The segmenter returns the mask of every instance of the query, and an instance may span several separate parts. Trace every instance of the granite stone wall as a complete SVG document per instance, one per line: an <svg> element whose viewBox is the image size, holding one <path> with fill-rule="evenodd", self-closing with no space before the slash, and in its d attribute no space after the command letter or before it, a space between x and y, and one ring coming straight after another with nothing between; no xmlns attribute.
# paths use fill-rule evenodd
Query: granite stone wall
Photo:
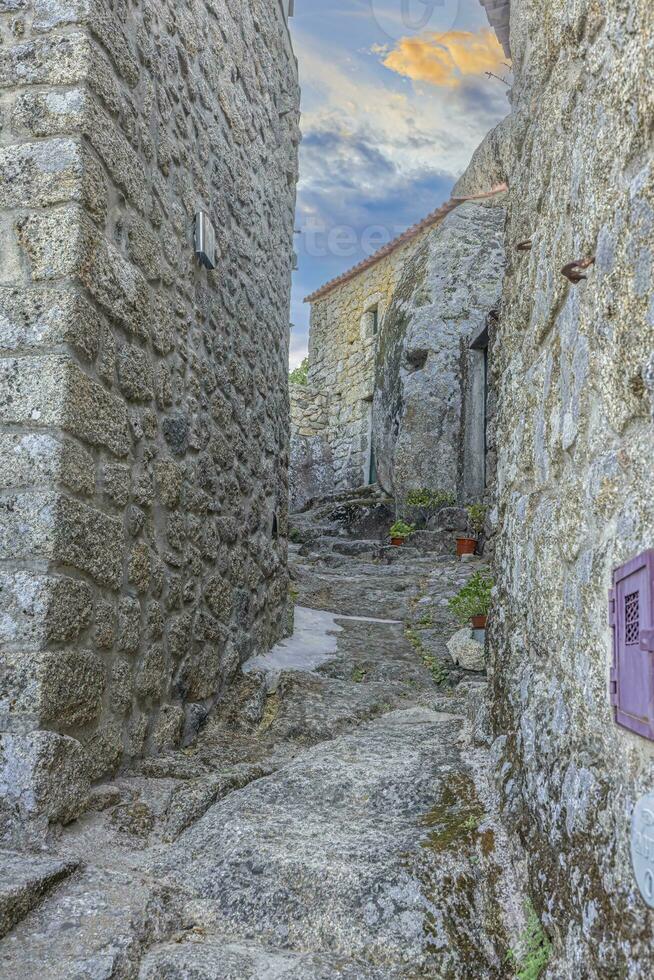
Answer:
<svg viewBox="0 0 654 980"><path fill-rule="evenodd" d="M312 303L309 345L309 387L319 394L324 421L322 441L318 444L316 434L302 435L316 415L316 405L305 399L292 401L291 491L296 504L299 499L358 487L368 483L371 475L371 439L376 350L382 323L404 266L424 236L423 232L346 281L338 285ZM318 461L308 481L306 470L312 459ZM373 312L376 307L378 331L373 333ZM311 493L303 490L311 484Z"/></svg>
<svg viewBox="0 0 654 980"><path fill-rule="evenodd" d="M290 510L295 513L311 500L325 494L333 486L334 474L327 428L328 418L327 413L328 395L312 386L290 383L291 446L290 453Z"/></svg>
<svg viewBox="0 0 654 980"><path fill-rule="evenodd" d="M511 0L511 45L515 71L509 173L508 268L493 355L494 384L497 396L497 591L491 623L496 754L507 813L527 847L534 898L557 948L552 976L591 978L651 976L654 971L653 917L637 891L630 860L631 815L636 800L654 785L654 744L615 725L609 698L611 634L607 619L612 568L654 546L654 391L654 287L652 273L654 233L654 92L651 45L654 34L654 8L650 1L542 4L539 0ZM597 257L578 286L572 284L559 272L567 263ZM531 238L532 251L516 251L515 244Z"/></svg>
<svg viewBox="0 0 654 980"><path fill-rule="evenodd" d="M484 352L470 349L471 343L484 329L490 312L498 306L505 265L504 252L505 194L487 200L462 204L428 233L419 249L407 263L382 326L377 353L373 431L380 484L395 497L400 513L409 491L427 487L453 493L462 504L482 499L485 491L484 402ZM490 167L479 174L480 188L492 186L493 175Z"/></svg>
<svg viewBox="0 0 654 980"><path fill-rule="evenodd" d="M0 0L0 838L11 839L20 825L40 833L48 821L68 821L83 809L89 784L114 772L122 760L160 751L193 733L244 657L271 645L283 631L287 591L286 542L288 439L288 313L298 135L298 85L284 12L277 0L187 0ZM209 213L217 233L216 270L202 270L193 256L193 216L200 207Z"/></svg>

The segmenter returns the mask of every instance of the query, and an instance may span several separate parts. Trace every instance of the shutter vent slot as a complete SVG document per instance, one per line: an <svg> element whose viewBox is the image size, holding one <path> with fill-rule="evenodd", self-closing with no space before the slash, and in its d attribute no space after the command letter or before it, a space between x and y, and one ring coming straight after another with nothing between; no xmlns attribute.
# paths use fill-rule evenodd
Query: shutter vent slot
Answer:
<svg viewBox="0 0 654 980"><path fill-rule="evenodd" d="M625 596L625 641L626 645L635 645L639 643L640 627L640 595L638 591Z"/></svg>

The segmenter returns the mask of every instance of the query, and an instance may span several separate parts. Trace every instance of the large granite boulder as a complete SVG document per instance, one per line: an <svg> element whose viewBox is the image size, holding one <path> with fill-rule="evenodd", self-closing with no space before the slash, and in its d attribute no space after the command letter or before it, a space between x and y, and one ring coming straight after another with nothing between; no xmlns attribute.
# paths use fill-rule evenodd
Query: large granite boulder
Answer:
<svg viewBox="0 0 654 980"><path fill-rule="evenodd" d="M433 229L406 267L382 325L377 357L373 431L375 435L378 478L383 488L394 495L401 509L409 491L426 487L451 491L463 500L483 494L483 476L474 481L464 479L463 455L466 438L466 359L471 338L483 330L488 315L498 304L504 270L503 230L505 214L501 195L488 200L464 203Z"/></svg>
<svg viewBox="0 0 654 980"><path fill-rule="evenodd" d="M484 645L473 637L471 629L466 627L456 632L447 643L447 647L455 664L466 670L475 671L483 671L486 666L485 662Z"/></svg>

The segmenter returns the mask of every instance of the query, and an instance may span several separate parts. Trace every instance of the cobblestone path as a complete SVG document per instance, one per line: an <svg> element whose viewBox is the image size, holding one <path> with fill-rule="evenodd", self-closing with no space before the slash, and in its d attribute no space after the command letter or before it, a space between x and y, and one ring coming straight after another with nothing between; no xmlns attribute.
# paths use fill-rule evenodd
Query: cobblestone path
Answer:
<svg viewBox="0 0 654 980"><path fill-rule="evenodd" d="M308 535L308 544L291 549L297 604L295 637L248 665L242 679L192 747L143 762L111 784L97 788L89 814L57 834L44 854L4 855L0 899L0 976L9 980L99 980L136 977L146 980L251 980L351 978L498 978L514 976L505 957L524 926L520 871L498 819L488 777L490 762L483 674L465 674L450 662L444 642L455 630L445 602L471 572L452 558Z"/></svg>

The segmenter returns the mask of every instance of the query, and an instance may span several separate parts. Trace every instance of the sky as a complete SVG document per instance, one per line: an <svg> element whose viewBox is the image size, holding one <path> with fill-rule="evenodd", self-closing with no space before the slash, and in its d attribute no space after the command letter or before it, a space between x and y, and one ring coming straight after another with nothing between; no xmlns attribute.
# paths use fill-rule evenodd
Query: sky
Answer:
<svg viewBox="0 0 654 980"><path fill-rule="evenodd" d="M290 22L302 89L302 135L295 245L299 266L293 277L290 362L293 369L306 356L310 309L303 299L318 287L351 267L444 202L484 135L508 113L507 88L498 80L484 76L486 70L507 77L504 57L479 0L295 0L295 15Z"/></svg>

